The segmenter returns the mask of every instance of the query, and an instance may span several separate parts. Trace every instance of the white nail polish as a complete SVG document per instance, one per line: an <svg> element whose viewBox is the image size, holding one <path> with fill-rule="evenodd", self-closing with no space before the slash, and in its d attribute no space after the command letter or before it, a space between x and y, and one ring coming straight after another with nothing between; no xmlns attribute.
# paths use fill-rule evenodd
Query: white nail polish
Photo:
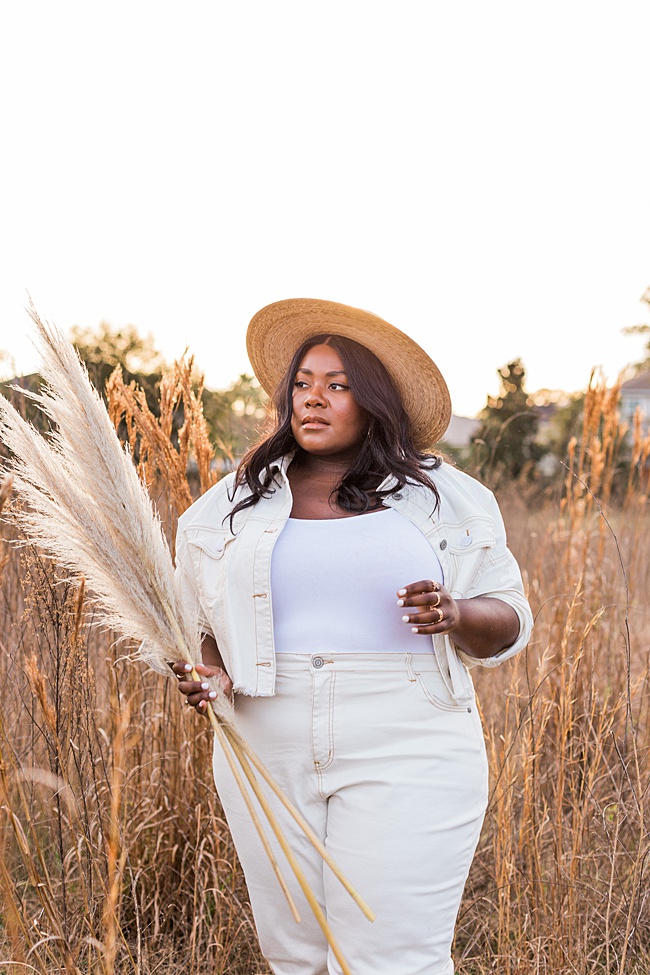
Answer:
<svg viewBox="0 0 650 975"><path fill-rule="evenodd" d="M192 665L188 663L185 663L184 668L185 672L191 672L192 669Z"/></svg>
<svg viewBox="0 0 650 975"><path fill-rule="evenodd" d="M208 690L210 685L209 684L208 682L202 682L200 686L202 690Z"/></svg>
<svg viewBox="0 0 650 975"><path fill-rule="evenodd" d="M216 691L212 691L208 694L208 698L212 700L216 699L217 695L217 693Z"/></svg>
<svg viewBox="0 0 650 975"><path fill-rule="evenodd" d="M404 606L404 601L403 599L399 599L398 601L397 599L397 605L400 606Z"/></svg>
<svg viewBox="0 0 650 975"><path fill-rule="evenodd" d="M412 632L414 633L418 633L419 631L417 627L412 627Z"/></svg>
<svg viewBox="0 0 650 975"><path fill-rule="evenodd" d="M400 589L397 594L400 596L402 596L406 595L406 589Z"/></svg>
<svg viewBox="0 0 650 975"><path fill-rule="evenodd" d="M406 615L405 615L403 616L402 617L402 621L405 622L410 622L410 617Z"/></svg>

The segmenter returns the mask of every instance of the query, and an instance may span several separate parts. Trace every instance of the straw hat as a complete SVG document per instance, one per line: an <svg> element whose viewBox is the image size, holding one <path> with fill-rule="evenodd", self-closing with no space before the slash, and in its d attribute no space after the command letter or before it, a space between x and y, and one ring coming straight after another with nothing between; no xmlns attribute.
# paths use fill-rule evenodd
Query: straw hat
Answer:
<svg viewBox="0 0 650 975"><path fill-rule="evenodd" d="M404 407L410 419L415 448L422 450L432 446L444 435L450 421L451 409L448 388L438 368L421 347L400 330L370 312L330 301L314 299L290 299L273 303L260 310L251 320L247 334L247 351L255 374L265 391L272 396L297 348L310 337L320 334L336 334L353 340L371 350L390 374L400 393Z"/></svg>

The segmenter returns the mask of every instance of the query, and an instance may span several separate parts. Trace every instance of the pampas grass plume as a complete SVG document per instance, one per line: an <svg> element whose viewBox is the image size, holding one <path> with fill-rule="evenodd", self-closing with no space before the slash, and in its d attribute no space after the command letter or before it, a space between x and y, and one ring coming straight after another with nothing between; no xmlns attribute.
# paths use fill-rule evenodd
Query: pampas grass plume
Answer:
<svg viewBox="0 0 650 975"><path fill-rule="evenodd" d="M44 383L41 392L27 392L56 427L47 440L4 398L0 396L0 437L13 454L7 465L13 475L15 491L27 505L12 507L12 515L28 535L61 564L85 578L97 601L98 621L114 630L120 637L136 639L140 644L140 655L158 672L169 676L168 660L184 659L193 664L200 662L200 635L195 608L181 599L174 577L173 562L160 520L127 450L120 443L105 408L73 346L57 327L41 321L33 306L29 308L36 330ZM220 707L227 706L223 694Z"/></svg>
<svg viewBox="0 0 650 975"><path fill-rule="evenodd" d="M121 445L107 411L75 349L56 326L42 322L32 305L29 310L36 329L44 383L40 392L27 392L55 427L47 440L4 398L0 396L0 436L13 455L6 465L14 478L14 489L25 505L15 505L9 511L28 536L67 569L83 577L96 598L96 619L123 637L140 641L139 655L154 669L169 677L168 662L183 659L194 666L201 661L201 638L196 604L182 597L176 582L171 554L159 519L127 449ZM259 803L345 975L352 975L325 917L257 779L256 771L276 794L370 921L375 916L339 869L320 840L278 786L234 726L232 704L216 684L217 697L207 713L235 777L274 870L296 919L300 917L247 791L241 771Z"/></svg>

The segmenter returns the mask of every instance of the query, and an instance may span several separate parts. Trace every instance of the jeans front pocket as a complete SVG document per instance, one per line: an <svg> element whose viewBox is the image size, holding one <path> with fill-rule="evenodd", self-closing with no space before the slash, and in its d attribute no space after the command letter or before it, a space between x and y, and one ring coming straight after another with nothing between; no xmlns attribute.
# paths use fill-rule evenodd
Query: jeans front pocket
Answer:
<svg viewBox="0 0 650 975"><path fill-rule="evenodd" d="M435 707L443 711L456 712L472 712L474 706L473 702L467 703L458 703L452 697L442 677L439 672L433 672L425 673L418 671L414 668L413 672L418 686L428 701Z"/></svg>

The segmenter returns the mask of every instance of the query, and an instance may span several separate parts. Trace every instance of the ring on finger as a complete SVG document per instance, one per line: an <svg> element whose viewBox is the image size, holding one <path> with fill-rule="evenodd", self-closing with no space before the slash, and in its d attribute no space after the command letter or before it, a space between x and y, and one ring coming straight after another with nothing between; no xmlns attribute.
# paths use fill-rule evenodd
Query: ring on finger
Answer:
<svg viewBox="0 0 650 975"><path fill-rule="evenodd" d="M441 609L437 607L438 616L438 620L435 622L438 623L438 624L444 621L444 615Z"/></svg>
<svg viewBox="0 0 650 975"><path fill-rule="evenodd" d="M432 591L438 593L440 590L441 586L439 582L435 581L431 582L432 587Z"/></svg>
<svg viewBox="0 0 650 975"><path fill-rule="evenodd" d="M436 592L435 595L436 597L436 601L431 604L430 609L434 609L440 606L441 600L441 596L440 592Z"/></svg>

